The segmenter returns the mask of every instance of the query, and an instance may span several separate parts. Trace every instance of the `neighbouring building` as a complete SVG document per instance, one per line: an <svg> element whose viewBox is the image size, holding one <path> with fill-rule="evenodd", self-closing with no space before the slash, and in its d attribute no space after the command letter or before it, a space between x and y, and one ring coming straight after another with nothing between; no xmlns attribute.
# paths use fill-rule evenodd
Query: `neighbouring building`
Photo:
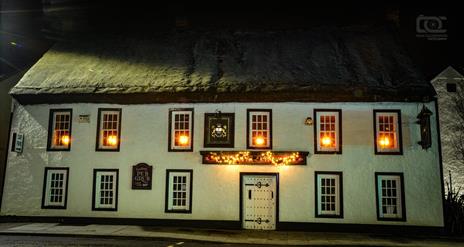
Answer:
<svg viewBox="0 0 464 247"><path fill-rule="evenodd" d="M259 31L226 32L188 31L133 37L83 37L81 41L58 42L27 72L10 93L16 99L11 135L13 150L9 154L1 215L61 221L80 220L95 222L162 224L254 229L333 229L334 225L347 228L364 227L386 229L419 229L441 230L443 226L443 186L433 86L421 76L397 42L397 38L383 27L324 28L296 31Z"/></svg>
<svg viewBox="0 0 464 247"><path fill-rule="evenodd" d="M7 152L10 123L12 112L12 98L9 94L9 92L14 85L20 80L24 73L22 72L18 72L0 81L0 163L1 161L0 170L0 191L2 191L3 181L6 164Z"/></svg>
<svg viewBox="0 0 464 247"><path fill-rule="evenodd" d="M459 151L460 144L456 140L464 138L463 130L458 126L462 126L463 119L456 117L459 110L456 106L456 103L464 100L462 90L464 87L464 76L451 66L449 66L432 80L432 84L436 91L438 102L442 149L444 174L447 179L447 182L450 182L448 177L451 172L452 182L456 189L462 188L464 185L464 163L462 159L462 155Z"/></svg>

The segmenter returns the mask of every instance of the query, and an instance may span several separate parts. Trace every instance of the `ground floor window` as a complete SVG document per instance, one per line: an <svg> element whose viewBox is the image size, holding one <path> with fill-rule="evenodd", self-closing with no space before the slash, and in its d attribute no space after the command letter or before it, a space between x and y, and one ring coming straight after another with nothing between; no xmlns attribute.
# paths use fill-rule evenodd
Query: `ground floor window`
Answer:
<svg viewBox="0 0 464 247"><path fill-rule="evenodd" d="M342 189L342 172L316 172L316 217L343 217L342 196L343 196Z"/></svg>
<svg viewBox="0 0 464 247"><path fill-rule="evenodd" d="M65 209L67 200L67 187L69 171L69 168L54 168L46 167L44 177L44 184L42 202L42 208Z"/></svg>
<svg viewBox="0 0 464 247"><path fill-rule="evenodd" d="M118 182L118 169L95 169L94 172L93 184L94 182L93 191L93 210L104 210L115 211L117 210Z"/></svg>
<svg viewBox="0 0 464 247"><path fill-rule="evenodd" d="M376 184L377 192L376 190L378 219L381 220L405 220L405 201L404 196L403 173L376 173Z"/></svg>
<svg viewBox="0 0 464 247"><path fill-rule="evenodd" d="M166 181L166 205L165 212L176 212L191 213L192 191L192 170L167 170Z"/></svg>

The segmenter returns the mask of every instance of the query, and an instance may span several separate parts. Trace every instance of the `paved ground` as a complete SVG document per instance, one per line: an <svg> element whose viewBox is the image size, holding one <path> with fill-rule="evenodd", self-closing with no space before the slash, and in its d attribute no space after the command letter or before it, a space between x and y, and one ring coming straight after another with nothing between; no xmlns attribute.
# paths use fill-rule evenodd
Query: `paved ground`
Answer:
<svg viewBox="0 0 464 247"><path fill-rule="evenodd" d="M84 246L109 246L116 245L139 246L132 241L140 241L140 246L165 246L177 247L176 243L182 242L186 246L240 246L256 244L282 245L343 246L464 246L464 239L457 239L438 237L410 237L373 234L343 233L299 232L269 231L229 230L171 228L119 225L67 225L56 223L0 223L0 247L5 242L6 246L29 246L73 246L73 240L78 239L83 242ZM38 236L43 236L45 242L37 242ZM14 241L20 241L19 245ZM57 245L52 241L58 241Z"/></svg>

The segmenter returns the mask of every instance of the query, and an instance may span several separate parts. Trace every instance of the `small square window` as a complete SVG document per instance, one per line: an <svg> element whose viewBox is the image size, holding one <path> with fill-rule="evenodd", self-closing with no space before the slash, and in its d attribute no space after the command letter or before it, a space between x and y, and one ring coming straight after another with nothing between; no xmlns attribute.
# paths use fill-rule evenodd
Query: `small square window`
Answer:
<svg viewBox="0 0 464 247"><path fill-rule="evenodd" d="M316 172L316 207L317 217L343 217L342 198L342 172Z"/></svg>
<svg viewBox="0 0 464 247"><path fill-rule="evenodd" d="M334 153L341 154L342 150L341 141L341 110L326 110L314 109L314 116L315 122L314 126L315 130L315 154Z"/></svg>
<svg viewBox="0 0 464 247"><path fill-rule="evenodd" d="M120 147L121 125L121 109L99 109L98 114L97 146L96 151L119 151Z"/></svg>
<svg viewBox="0 0 464 247"><path fill-rule="evenodd" d="M45 167L44 184L42 202L42 208L47 209L65 209L67 200L67 188L68 182L69 168L55 168Z"/></svg>
<svg viewBox="0 0 464 247"><path fill-rule="evenodd" d="M191 213L192 191L192 178L193 170L167 170L166 185L166 199L167 199L165 211L170 212Z"/></svg>
<svg viewBox="0 0 464 247"><path fill-rule="evenodd" d="M69 151L71 146L72 109L53 109L50 110L48 139L47 148L48 151Z"/></svg>
<svg viewBox="0 0 464 247"><path fill-rule="evenodd" d="M376 154L402 154L402 148L401 125L401 112L398 110L374 110L374 113L375 151Z"/></svg>
<svg viewBox="0 0 464 247"><path fill-rule="evenodd" d="M249 109L247 113L248 115L247 119L248 121L248 132L247 145L249 149L272 149L272 110L255 110Z"/></svg>
<svg viewBox="0 0 464 247"><path fill-rule="evenodd" d="M193 151L193 109L173 109L169 111L169 151Z"/></svg>
<svg viewBox="0 0 464 247"><path fill-rule="evenodd" d="M405 220L405 212L403 175L394 173L376 173L376 188L377 204L378 220Z"/></svg>
<svg viewBox="0 0 464 247"><path fill-rule="evenodd" d="M93 202L93 210L100 210L115 211L117 210L118 190L118 169L95 169L94 171Z"/></svg>
<svg viewBox="0 0 464 247"><path fill-rule="evenodd" d="M446 84L447 92L455 92L457 91L457 87L455 83L448 83Z"/></svg>

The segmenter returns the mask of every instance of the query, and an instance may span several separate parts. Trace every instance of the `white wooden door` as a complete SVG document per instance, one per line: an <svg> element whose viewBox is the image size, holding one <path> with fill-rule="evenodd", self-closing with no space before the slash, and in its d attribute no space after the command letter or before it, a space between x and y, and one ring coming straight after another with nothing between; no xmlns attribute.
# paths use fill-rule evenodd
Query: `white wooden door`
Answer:
<svg viewBox="0 0 464 247"><path fill-rule="evenodd" d="M277 195L276 186L277 180L275 175L244 175L242 181L242 215L243 220L242 225L244 229L274 230L276 226L276 215Z"/></svg>

